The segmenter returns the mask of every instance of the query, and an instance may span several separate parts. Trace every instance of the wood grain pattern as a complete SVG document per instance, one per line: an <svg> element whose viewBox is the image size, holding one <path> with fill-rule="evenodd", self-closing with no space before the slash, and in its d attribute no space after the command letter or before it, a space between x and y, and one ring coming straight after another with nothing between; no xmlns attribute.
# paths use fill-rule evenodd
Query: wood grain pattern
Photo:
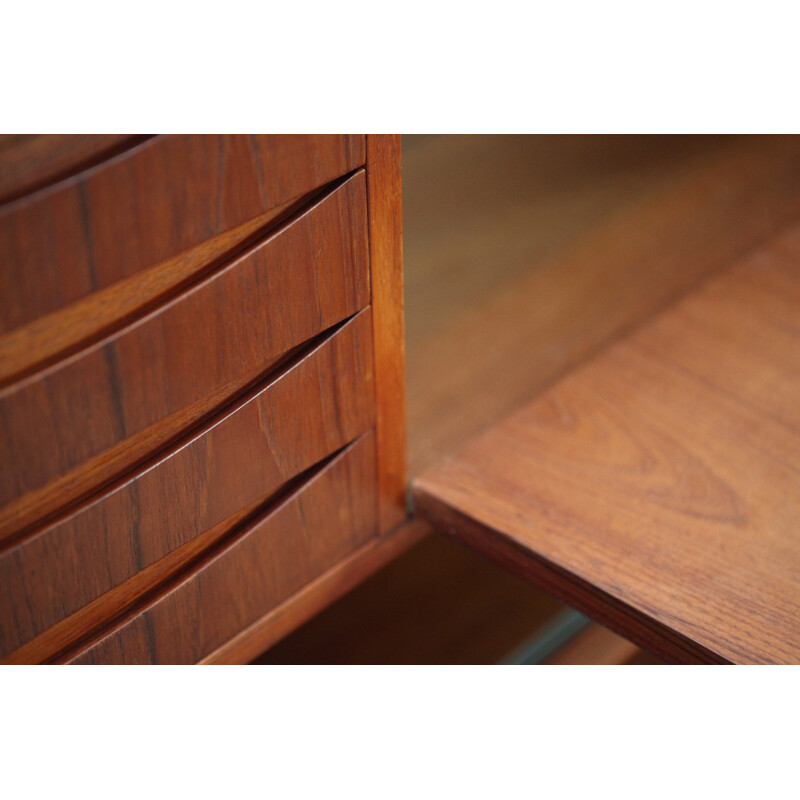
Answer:
<svg viewBox="0 0 800 800"><path fill-rule="evenodd" d="M0 203L4 203L69 176L136 144L147 138L142 136L122 135L67 135L1 134L0 139Z"/></svg>
<svg viewBox="0 0 800 800"><path fill-rule="evenodd" d="M309 482L216 553L210 554L203 563L124 619L119 625L69 658L72 663L93 664L126 663L194 663L215 651L219 646L368 541L377 531L376 475L374 437L370 432L346 449Z"/></svg>
<svg viewBox="0 0 800 800"><path fill-rule="evenodd" d="M565 379L528 406L416 481L417 512L642 646L671 661L729 661L741 663L797 663L800 658L800 512L797 490L800 472L800 229L795 229L743 260Z"/></svg>
<svg viewBox="0 0 800 800"><path fill-rule="evenodd" d="M376 431L378 446L378 464L381 532L387 532L403 522L406 517L405 390L402 222L400 136L370 135L367 139L367 165L370 255L375 342Z"/></svg>
<svg viewBox="0 0 800 800"><path fill-rule="evenodd" d="M364 139L360 136L234 136L156 136L130 151L40 193L21 198L0 208L0 296L6 299L0 310L0 374L7 377L55 355L59 342L55 332L63 332L62 348L70 347L165 294L267 222L275 211L365 163ZM70 305L84 300L80 314L67 314ZM103 292L102 301L91 302L92 294ZM63 323L80 321L75 332ZM127 281L124 287L110 291L120 281Z"/></svg>
<svg viewBox="0 0 800 800"><path fill-rule="evenodd" d="M217 527L222 534L227 521L238 521L243 509L250 509L291 478L349 442L374 425L372 334L370 312L366 309L266 385L258 387L232 408L222 411L211 423L190 435L104 492L0 553L0 655L15 660L14 651L69 615L74 614L161 560L191 540ZM95 608L85 625L95 624L99 615L119 612L119 607Z"/></svg>
<svg viewBox="0 0 800 800"><path fill-rule="evenodd" d="M301 200L276 207L236 228L226 231L175 257L154 265L21 327L0 336L0 387L5 387L48 367L60 359L64 359L141 317L155 306L166 302L238 256L248 247L269 235L280 224L314 199L305 194Z"/></svg>
<svg viewBox="0 0 800 800"><path fill-rule="evenodd" d="M75 356L0 392L0 540L36 522L117 475L194 424L273 367L286 352L365 307L369 301L369 257L367 247L365 179L360 173L275 233L175 299Z"/></svg>
<svg viewBox="0 0 800 800"><path fill-rule="evenodd" d="M428 524L420 520L410 520L386 535L373 539L350 556L341 560L325 573L309 583L266 615L242 631L201 661L205 664L242 664L248 662L310 620L417 543L431 531Z"/></svg>
<svg viewBox="0 0 800 800"><path fill-rule="evenodd" d="M603 238L605 224L624 232L626 217L655 236L654 246L670 242L654 228L660 213L679 220L681 196L701 215L703 202L714 208L743 175L757 175L756 164L767 160L757 145L721 137L403 136L402 169L409 472L412 476L484 427L498 421L624 326L644 317L676 287L671 281L687 281L702 260L681 262L675 271L653 274L644 263L625 255L629 243ZM558 604L547 594L456 543L437 536L410 551L263 656L263 663L489 663L500 660L527 638Z"/></svg>
<svg viewBox="0 0 800 800"><path fill-rule="evenodd" d="M408 470L412 478L509 414L608 343L717 270L800 217L800 137L480 137L434 137L412 142L404 156L405 271L407 344Z"/></svg>

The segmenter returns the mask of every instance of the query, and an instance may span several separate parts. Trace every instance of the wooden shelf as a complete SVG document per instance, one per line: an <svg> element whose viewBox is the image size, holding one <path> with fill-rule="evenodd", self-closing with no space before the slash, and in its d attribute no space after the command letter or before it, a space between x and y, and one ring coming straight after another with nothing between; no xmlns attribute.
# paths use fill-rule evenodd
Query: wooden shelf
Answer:
<svg viewBox="0 0 800 800"><path fill-rule="evenodd" d="M612 341L712 274L800 217L800 137L629 137L467 136L404 140L404 210L405 234L407 411L409 476L413 478L522 405Z"/></svg>
<svg viewBox="0 0 800 800"><path fill-rule="evenodd" d="M794 663L800 661L800 307L800 228L793 229L745 258L564 379L527 406L415 481L416 510L423 517L666 660L685 662Z"/></svg>

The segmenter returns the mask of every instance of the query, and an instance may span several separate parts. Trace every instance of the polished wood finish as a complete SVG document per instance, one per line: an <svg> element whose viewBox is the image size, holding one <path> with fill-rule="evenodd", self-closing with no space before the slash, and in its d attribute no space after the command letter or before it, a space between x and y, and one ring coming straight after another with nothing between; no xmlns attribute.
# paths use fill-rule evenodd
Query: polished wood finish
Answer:
<svg viewBox="0 0 800 800"><path fill-rule="evenodd" d="M800 217L800 137L561 137L472 137L412 138L404 154L408 439L408 470L412 478L530 400L558 378L709 275Z"/></svg>
<svg viewBox="0 0 800 800"><path fill-rule="evenodd" d="M249 246L268 236L274 228L304 205L305 197L300 201L281 205L238 227L227 231L173 258L147 268L30 323L0 336L0 388L30 376L98 341L140 318L156 305L165 303L208 273L223 267Z"/></svg>
<svg viewBox="0 0 800 800"><path fill-rule="evenodd" d="M365 307L369 301L369 256L367 246L365 181L363 171L230 263L150 314L47 370L0 391L0 540L29 526L128 469L144 456L175 438L274 367L288 351Z"/></svg>
<svg viewBox="0 0 800 800"><path fill-rule="evenodd" d="M8 202L25 194L38 190L78 172L142 141L148 137L125 135L63 135L1 134L0 139L0 204Z"/></svg>
<svg viewBox="0 0 800 800"><path fill-rule="evenodd" d="M89 627L133 597L116 595L106 603L100 599L199 536L213 530L218 537L273 492L291 478L357 437L374 424L373 356L370 311L366 309L264 386L259 386L214 419L103 492L0 553L0 655L17 660L14 650L41 635L36 651L38 656L56 645L47 641L47 629L98 600L80 627Z"/></svg>
<svg viewBox="0 0 800 800"><path fill-rule="evenodd" d="M378 443L378 477L381 532L388 532L406 519L405 367L404 360L404 342L401 168L400 137L396 135L369 135L367 139L370 259L372 274L372 306L374 318L376 393L376 432Z"/></svg>
<svg viewBox="0 0 800 800"><path fill-rule="evenodd" d="M427 535L430 527L422 520L410 520L388 534L371 540L350 556L342 560L318 578L310 582L286 601L202 660L206 664L239 664L248 662L324 610L417 543Z"/></svg>
<svg viewBox="0 0 800 800"><path fill-rule="evenodd" d="M394 137L329 136L258 136L159 136L117 141L111 151L75 136L73 155L35 176L33 164L0 213L0 379L0 656L5 662L62 661L90 650L102 661L114 660L219 661L250 657L369 574L419 536L419 526L394 527L406 519L404 491L401 235L398 140ZM309 506L302 485L359 436L360 466L352 480ZM290 494L298 498L299 536L266 519ZM52 137L38 138L40 156L69 148ZM141 659L136 631L144 617L152 627ZM255 547L259 519L273 532ZM337 535L318 536L325 524Z"/></svg>
<svg viewBox="0 0 800 800"><path fill-rule="evenodd" d="M73 663L194 663L211 653L271 609L366 543L377 531L376 477L374 436L370 432L342 452L304 486L216 552L209 553L202 563L132 612L112 630L67 658Z"/></svg>
<svg viewBox="0 0 800 800"><path fill-rule="evenodd" d="M395 136L368 136L366 165L371 278L371 305L374 323L376 429L380 532L385 538L368 544L351 557L343 561L224 645L206 660L215 663L234 663L251 659L264 649L279 640L371 574L390 559L399 555L422 535L419 528L406 526L405 430L402 259L402 241L399 138Z"/></svg>
<svg viewBox="0 0 800 800"><path fill-rule="evenodd" d="M39 193L29 195L0 208L0 297L6 298L0 309L0 379L8 380L73 348L178 288L304 196L365 163L364 136L233 136L156 136L113 159Z"/></svg>
<svg viewBox="0 0 800 800"><path fill-rule="evenodd" d="M800 660L800 503L797 493L800 455L800 229L792 230L736 264L557 384L539 398L415 481L416 512L664 659L685 662L794 663Z"/></svg>
<svg viewBox="0 0 800 800"><path fill-rule="evenodd" d="M701 278L707 262L693 258L677 266L679 275L657 274L630 254L626 219L669 249L672 236L656 227L660 215L683 224L683 241L694 235L702 245L703 202L713 209L751 202L739 193L753 192L765 201L747 226L772 225L783 213L768 187L782 187L781 168L791 175L792 140L717 137L403 136L403 215L409 475L413 476L525 402L625 328L640 321L678 289L675 278L686 285ZM264 663L360 663L488 663L503 659L533 633L538 624L559 606L546 593L454 542L438 537L405 553L264 656ZM680 216L682 194L697 218Z"/></svg>

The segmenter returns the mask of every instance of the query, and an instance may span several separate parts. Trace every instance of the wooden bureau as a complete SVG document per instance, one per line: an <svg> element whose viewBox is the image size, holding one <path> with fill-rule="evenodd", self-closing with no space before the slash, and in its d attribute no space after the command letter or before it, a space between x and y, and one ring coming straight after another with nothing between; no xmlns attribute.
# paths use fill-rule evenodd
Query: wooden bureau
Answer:
<svg viewBox="0 0 800 800"><path fill-rule="evenodd" d="M390 532L405 519L403 348L399 143L395 136L236 136L4 137L0 140L0 655L5 662L184 663L249 658L381 563L395 546Z"/></svg>

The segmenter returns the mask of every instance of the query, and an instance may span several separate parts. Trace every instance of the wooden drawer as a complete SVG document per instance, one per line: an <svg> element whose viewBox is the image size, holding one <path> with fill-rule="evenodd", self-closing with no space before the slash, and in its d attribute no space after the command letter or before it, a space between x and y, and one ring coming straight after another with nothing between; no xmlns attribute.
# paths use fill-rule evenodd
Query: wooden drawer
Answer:
<svg viewBox="0 0 800 800"><path fill-rule="evenodd" d="M92 164L111 158L114 154L130 148L147 137L128 135L59 135L0 134L0 203L5 203L52 184L66 176L82 171Z"/></svg>
<svg viewBox="0 0 800 800"><path fill-rule="evenodd" d="M365 158L364 136L333 135L291 136L276 135L156 136L87 171L0 207L0 381L8 381L94 336L184 283L267 225L305 195L363 165Z"/></svg>
<svg viewBox="0 0 800 800"><path fill-rule="evenodd" d="M292 478L358 437L374 424L373 356L370 311L366 309L308 352L301 353L284 373L255 389L202 427L118 482L0 553L0 655L22 661L48 657L116 612L169 573L221 537Z"/></svg>
<svg viewBox="0 0 800 800"><path fill-rule="evenodd" d="M0 540L27 528L130 468L154 449L175 438L253 382L264 377L293 348L365 307L369 301L369 257L367 249L365 181L359 173L288 224L184 293L99 342L0 393Z"/></svg>
<svg viewBox="0 0 800 800"><path fill-rule="evenodd" d="M128 663L193 663L200 660L363 544L376 533L377 519L375 454L374 436L370 431L323 467L306 483L214 552L208 554L190 572L161 589L157 596L131 612L112 629L68 657L71 662L89 664Z"/></svg>
<svg viewBox="0 0 800 800"><path fill-rule="evenodd" d="M357 476L336 484L335 503L300 500L302 537L269 537L271 583L247 568L255 553L238 562L241 598L230 609L218 601L219 578L195 580L202 631L151 650L152 661L193 660L265 646L383 563L395 546L389 533L405 519L402 288L398 136L142 136L108 139L36 137L0 143L0 662L21 663L64 660L122 625L222 556L356 441L367 442ZM140 643L124 638L135 657Z"/></svg>

